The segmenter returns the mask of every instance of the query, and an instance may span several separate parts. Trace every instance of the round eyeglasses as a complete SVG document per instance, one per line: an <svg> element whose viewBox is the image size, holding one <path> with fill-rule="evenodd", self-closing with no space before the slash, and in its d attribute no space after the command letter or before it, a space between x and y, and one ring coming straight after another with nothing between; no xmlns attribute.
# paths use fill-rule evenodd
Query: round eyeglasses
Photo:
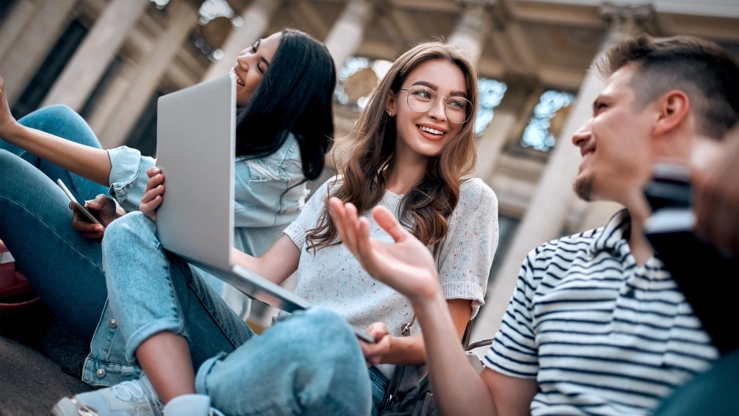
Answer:
<svg viewBox="0 0 739 416"><path fill-rule="evenodd" d="M431 89L423 86L414 86L410 88L401 88L401 90L407 91L407 104L412 111L419 112L426 112L433 108L438 97L446 100L445 111L446 116L449 121L456 124L462 124L469 120L471 115L472 103L468 100L462 97L452 96L454 97L447 97L441 96Z"/></svg>

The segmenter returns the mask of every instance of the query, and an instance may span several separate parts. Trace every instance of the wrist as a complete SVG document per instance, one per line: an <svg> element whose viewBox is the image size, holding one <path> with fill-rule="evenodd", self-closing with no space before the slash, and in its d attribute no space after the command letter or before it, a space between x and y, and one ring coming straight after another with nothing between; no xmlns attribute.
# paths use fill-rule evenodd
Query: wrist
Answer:
<svg viewBox="0 0 739 416"><path fill-rule="evenodd" d="M444 300L441 286L438 281L438 276L434 274L433 278L427 280L432 283L426 285L420 290L418 290L412 297L408 296L411 304L414 309L422 308L432 304L438 303L439 299Z"/></svg>
<svg viewBox="0 0 739 416"><path fill-rule="evenodd" d="M14 144L17 142L22 135L22 131L25 127L17 122L14 118L5 124L2 128L2 135L3 139Z"/></svg>
<svg viewBox="0 0 739 416"><path fill-rule="evenodd" d="M446 300L444 297L441 286L438 284L434 284L433 286L424 291L413 299L411 300L411 304L417 317L432 315L441 307L446 308Z"/></svg>

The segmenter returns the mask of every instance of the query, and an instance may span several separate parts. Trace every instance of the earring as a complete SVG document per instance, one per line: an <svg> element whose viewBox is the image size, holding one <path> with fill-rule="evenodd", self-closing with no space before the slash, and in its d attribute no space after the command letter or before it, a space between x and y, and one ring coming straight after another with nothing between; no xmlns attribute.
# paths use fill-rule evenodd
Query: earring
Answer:
<svg viewBox="0 0 739 416"><path fill-rule="evenodd" d="M387 115L391 117L392 117L393 113L391 111L387 111Z"/></svg>

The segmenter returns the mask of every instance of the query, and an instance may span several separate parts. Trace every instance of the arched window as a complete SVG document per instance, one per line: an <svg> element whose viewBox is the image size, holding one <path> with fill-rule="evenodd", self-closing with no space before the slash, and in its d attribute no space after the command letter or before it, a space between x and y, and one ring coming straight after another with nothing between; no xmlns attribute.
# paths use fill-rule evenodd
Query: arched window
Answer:
<svg viewBox="0 0 739 416"><path fill-rule="evenodd" d="M559 128L553 128L553 121L557 122L566 115L569 106L575 98L574 94L568 92L553 90L546 90L541 96L539 102L534 109L533 114L524 132L520 143L522 147L529 148L544 152L549 152L554 148ZM555 115L560 116L555 120Z"/></svg>

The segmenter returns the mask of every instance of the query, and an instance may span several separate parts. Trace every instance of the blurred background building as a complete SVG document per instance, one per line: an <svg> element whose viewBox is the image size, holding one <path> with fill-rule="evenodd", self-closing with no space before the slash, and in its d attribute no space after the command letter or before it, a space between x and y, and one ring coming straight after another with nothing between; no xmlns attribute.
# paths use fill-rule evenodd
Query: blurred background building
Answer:
<svg viewBox="0 0 739 416"><path fill-rule="evenodd" d="M739 55L739 0L655 0L649 1L547 0L0 0L0 74L5 80L6 94L16 118L48 104L64 104L83 114L105 147L126 145L140 149L145 154L154 155L156 147L156 103L159 96L223 74L234 65L236 54L262 36L288 27L300 29L325 42L340 69L335 98L337 136L344 137L392 60L419 41L441 37L466 49L476 61L481 96L476 128L478 155L477 174L492 187L500 200L500 243L491 273L486 305L477 320L473 339L492 336L509 301L523 257L535 246L553 238L602 225L619 207L606 203L586 204L577 200L570 186L580 160L579 151L569 143L572 133L589 118L591 102L602 86L602 81L587 69L600 52L622 39L643 32L659 36L690 34L713 40Z"/></svg>

